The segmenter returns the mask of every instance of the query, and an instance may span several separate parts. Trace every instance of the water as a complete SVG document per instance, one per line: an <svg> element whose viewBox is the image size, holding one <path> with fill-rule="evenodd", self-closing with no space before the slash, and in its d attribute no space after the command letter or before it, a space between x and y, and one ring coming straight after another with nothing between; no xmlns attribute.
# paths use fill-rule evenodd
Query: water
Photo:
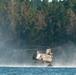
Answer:
<svg viewBox="0 0 76 75"><path fill-rule="evenodd" d="M47 67L48 68L42 67L44 68L37 67L39 68L33 67L0 67L0 75L76 75L76 68L49 68Z"/></svg>

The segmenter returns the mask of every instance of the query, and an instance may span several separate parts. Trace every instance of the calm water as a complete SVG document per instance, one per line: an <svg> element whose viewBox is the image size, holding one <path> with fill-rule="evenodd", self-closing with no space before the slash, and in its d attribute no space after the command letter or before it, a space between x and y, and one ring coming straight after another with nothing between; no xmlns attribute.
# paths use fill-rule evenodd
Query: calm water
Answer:
<svg viewBox="0 0 76 75"><path fill-rule="evenodd" d="M11 67L0 67L0 75L76 75L76 68L31 68L25 67L27 68L23 68L19 67L21 68Z"/></svg>

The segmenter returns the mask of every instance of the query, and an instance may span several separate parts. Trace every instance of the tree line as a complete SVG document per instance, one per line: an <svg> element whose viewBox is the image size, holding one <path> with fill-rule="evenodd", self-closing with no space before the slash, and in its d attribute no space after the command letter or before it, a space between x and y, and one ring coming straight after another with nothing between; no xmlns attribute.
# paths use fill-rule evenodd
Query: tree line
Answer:
<svg viewBox="0 0 76 75"><path fill-rule="evenodd" d="M10 41L14 41L20 44L22 42L23 42L29 45L45 45L43 46L47 45L49 46L53 45L57 45L67 43L68 41L72 41L74 44L76 41L76 0L65 0L61 1L61 0L60 1L54 0L52 2L48 2L48 0L42 0L44 1L38 0L10 0L6 1L4 0L0 2L0 33L2 33L1 35L5 41L9 42Z"/></svg>

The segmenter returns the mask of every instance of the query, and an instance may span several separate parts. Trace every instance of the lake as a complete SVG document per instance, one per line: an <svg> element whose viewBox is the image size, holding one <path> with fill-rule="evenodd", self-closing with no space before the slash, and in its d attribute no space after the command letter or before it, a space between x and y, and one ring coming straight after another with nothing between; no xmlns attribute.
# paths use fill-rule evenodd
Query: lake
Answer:
<svg viewBox="0 0 76 75"><path fill-rule="evenodd" d="M76 75L76 68L57 68L43 67L0 67L0 75Z"/></svg>

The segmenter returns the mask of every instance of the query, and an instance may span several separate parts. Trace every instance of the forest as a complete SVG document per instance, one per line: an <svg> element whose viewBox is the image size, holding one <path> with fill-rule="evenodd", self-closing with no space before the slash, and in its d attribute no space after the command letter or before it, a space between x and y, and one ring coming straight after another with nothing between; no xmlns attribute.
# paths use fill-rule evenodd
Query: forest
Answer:
<svg viewBox="0 0 76 75"><path fill-rule="evenodd" d="M53 0L52 2L48 2L48 0L42 0L44 1L38 0L0 0L0 41L2 40L7 43L16 43L20 45L21 47L24 43L24 45L32 45L47 46L51 46L62 45L70 41L72 41L75 45L76 43L76 0L66 0L60 1L62 0L56 1L58 0Z"/></svg>

